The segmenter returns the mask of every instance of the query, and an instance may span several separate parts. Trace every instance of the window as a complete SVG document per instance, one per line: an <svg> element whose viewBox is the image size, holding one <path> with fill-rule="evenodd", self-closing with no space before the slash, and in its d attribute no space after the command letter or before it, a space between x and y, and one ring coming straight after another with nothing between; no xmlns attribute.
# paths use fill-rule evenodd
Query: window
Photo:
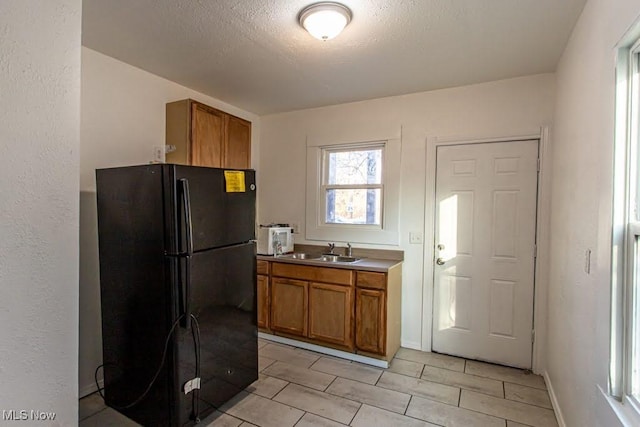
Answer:
<svg viewBox="0 0 640 427"><path fill-rule="evenodd" d="M383 189L382 178L384 145L377 144L360 147L346 148L323 148L323 183L322 187L324 206L324 224L344 224L370 226L380 228L382 224L382 207Z"/></svg>
<svg viewBox="0 0 640 427"><path fill-rule="evenodd" d="M640 404L640 261L640 216L639 207L640 199L639 194L640 190L638 168L640 164L638 156L638 118L640 118L640 106L638 102L640 98L639 73L640 44L636 43L630 50L627 67L629 76L628 83L627 140L625 145L627 161L625 185L626 213L625 236L624 240L626 249L623 261L626 281L625 292L629 323L628 327L628 336L624 338L627 344L626 355L628 361L625 367L626 383L625 392L632 397L636 404Z"/></svg>
<svg viewBox="0 0 640 427"><path fill-rule="evenodd" d="M398 225L399 221L400 163L401 144L399 137L384 140L352 142L307 142L307 196L305 234L307 240L398 245L399 241Z"/></svg>
<svg viewBox="0 0 640 427"><path fill-rule="evenodd" d="M640 39L640 26L635 33L635 39L619 49L616 73L616 130L614 158L614 185L612 251L612 312L610 384L610 394L618 399L631 410L636 411L640 408L640 155Z"/></svg>

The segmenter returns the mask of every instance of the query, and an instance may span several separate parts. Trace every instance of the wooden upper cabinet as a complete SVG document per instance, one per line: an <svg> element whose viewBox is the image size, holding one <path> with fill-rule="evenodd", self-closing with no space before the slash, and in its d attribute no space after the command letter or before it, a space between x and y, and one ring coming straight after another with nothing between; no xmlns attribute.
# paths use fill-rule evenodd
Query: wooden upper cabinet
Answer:
<svg viewBox="0 0 640 427"><path fill-rule="evenodd" d="M250 167L251 149L251 123L247 121L228 114L225 118L225 123L226 135L224 148L225 156L225 167L232 168L238 168L242 169Z"/></svg>
<svg viewBox="0 0 640 427"><path fill-rule="evenodd" d="M222 167L224 128L225 117L222 112L211 108L203 104L192 102L191 107L191 138L189 164L196 166Z"/></svg>
<svg viewBox="0 0 640 427"><path fill-rule="evenodd" d="M166 154L166 161L170 163L239 169L249 169L251 162L251 123L247 121L193 100L187 99L166 104L166 144L176 146L175 151Z"/></svg>

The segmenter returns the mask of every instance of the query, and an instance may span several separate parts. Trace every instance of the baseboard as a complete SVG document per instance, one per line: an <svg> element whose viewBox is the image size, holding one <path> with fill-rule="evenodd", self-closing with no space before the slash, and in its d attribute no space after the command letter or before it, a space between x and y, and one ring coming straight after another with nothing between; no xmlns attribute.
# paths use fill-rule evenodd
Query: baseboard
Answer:
<svg viewBox="0 0 640 427"><path fill-rule="evenodd" d="M258 332L258 337L267 340L297 347L328 355L337 357L386 369L389 367L389 362L383 360L357 354L334 349L317 345L280 336L268 334L262 332Z"/></svg>
<svg viewBox="0 0 640 427"><path fill-rule="evenodd" d="M98 391L98 387L96 385L94 381L93 383L84 386L79 389L79 398L82 398L87 396ZM104 387L104 381L99 379L98 383L101 389Z"/></svg>
<svg viewBox="0 0 640 427"><path fill-rule="evenodd" d="M401 347L418 350L423 351L421 347L421 343L412 341L401 340ZM429 350L423 350L426 351L431 351Z"/></svg>
<svg viewBox="0 0 640 427"><path fill-rule="evenodd" d="M546 369L543 375L551 402L559 427L567 427L558 401L551 380Z"/></svg>

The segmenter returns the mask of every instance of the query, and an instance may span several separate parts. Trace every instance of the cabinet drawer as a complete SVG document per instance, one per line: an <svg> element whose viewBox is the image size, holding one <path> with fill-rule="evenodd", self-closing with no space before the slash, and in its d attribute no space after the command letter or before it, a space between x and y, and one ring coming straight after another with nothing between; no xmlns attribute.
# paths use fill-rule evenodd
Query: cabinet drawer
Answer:
<svg viewBox="0 0 640 427"><path fill-rule="evenodd" d="M269 273L269 262L267 261L261 260L257 260L257 274L268 275Z"/></svg>
<svg viewBox="0 0 640 427"><path fill-rule="evenodd" d="M272 269L272 276L286 277L291 278L317 282L332 283L346 285L352 285L354 273L352 270L332 268L317 267L273 262L271 267Z"/></svg>
<svg viewBox="0 0 640 427"><path fill-rule="evenodd" d="M362 271L358 271L357 274L356 286L360 287L378 289L385 290L387 283L387 278L385 273L368 272Z"/></svg>

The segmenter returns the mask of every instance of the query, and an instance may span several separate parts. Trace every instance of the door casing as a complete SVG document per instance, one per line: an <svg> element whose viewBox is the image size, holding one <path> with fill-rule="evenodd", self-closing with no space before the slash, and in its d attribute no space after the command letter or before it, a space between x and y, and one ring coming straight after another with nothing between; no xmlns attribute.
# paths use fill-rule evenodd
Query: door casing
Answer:
<svg viewBox="0 0 640 427"><path fill-rule="evenodd" d="M532 365L532 370L537 373L541 373L544 369L544 356L546 336L546 319L547 307L546 298L548 290L548 262L547 249L548 245L549 203L549 178L545 171L545 155L548 149L549 131L548 127L541 127L538 133L532 133L508 136L482 138L462 137L449 138L435 137L427 137L426 144L425 227L424 251L423 264L423 288L422 335L421 350L430 352L432 348L432 338L434 286L433 276L435 214L436 152L438 146L498 142L519 141L535 139L539 139L539 173L538 178L536 238L538 254L535 267L534 290L534 320L535 340L533 344Z"/></svg>

